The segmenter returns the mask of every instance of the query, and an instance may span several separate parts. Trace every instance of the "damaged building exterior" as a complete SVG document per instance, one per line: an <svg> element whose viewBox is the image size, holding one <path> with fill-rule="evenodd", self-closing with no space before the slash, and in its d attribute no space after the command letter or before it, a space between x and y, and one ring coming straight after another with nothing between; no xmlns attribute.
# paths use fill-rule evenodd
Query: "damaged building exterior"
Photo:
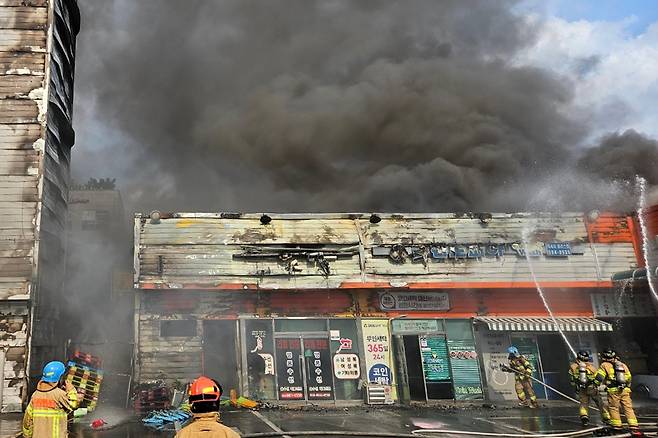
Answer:
<svg viewBox="0 0 658 438"><path fill-rule="evenodd" d="M646 290L636 290L635 300L623 315L610 313L610 302L620 296L613 275L639 266L637 220L624 214L576 213L550 214L271 214L154 214L135 217L135 382L140 383L158 379L187 381L203 373L220 380L224 386L259 399L286 401L361 401L369 396L398 401L445 399L514 399L513 379L496 367L507 360L506 348L513 343L534 362L540 380L567 390L568 351L536 288L533 271L558 324L575 347L595 352L608 342L620 318L642 325L655 324L655 309ZM656 356L655 346L638 346L639 351L619 350L634 369L648 369L648 357ZM536 388L540 398L553 398L543 387Z"/></svg>
<svg viewBox="0 0 658 438"><path fill-rule="evenodd" d="M2 412L19 411L28 394L27 379L38 379L43 362L63 353L64 341L55 338L54 325L58 317L58 298L64 277L65 230L70 154L74 139L72 124L73 83L76 39L80 23L79 11L75 0L8 0L0 2L0 171L0 364L4 370L4 379L0 389Z"/></svg>

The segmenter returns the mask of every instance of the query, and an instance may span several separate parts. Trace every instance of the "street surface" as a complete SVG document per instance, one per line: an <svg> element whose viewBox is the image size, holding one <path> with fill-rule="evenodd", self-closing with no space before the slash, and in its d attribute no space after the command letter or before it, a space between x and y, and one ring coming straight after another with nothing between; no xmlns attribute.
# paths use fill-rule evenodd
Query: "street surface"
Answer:
<svg viewBox="0 0 658 438"><path fill-rule="evenodd" d="M396 433L409 433L415 429L426 428L489 432L504 434L569 431L581 429L576 407L545 407L535 410L510 408L488 409L484 408L452 409L426 407L414 408L379 407L375 408L361 407L302 410L291 410L231 411L222 413L223 423L244 434L278 431L350 431ZM105 438L142 437L147 438L174 437L174 431L156 431L143 427L138 420L128 420L123 424L106 431L91 431L87 425L75 425L71 438ZM14 436L20 429L20 415L2 415L0 419L0 437ZM658 403L644 403L637 409L641 423L651 423L655 425L658 420ZM598 418L593 414L593 425L599 424ZM93 415L88 417L90 422L97 417ZM460 436L455 434L441 436Z"/></svg>

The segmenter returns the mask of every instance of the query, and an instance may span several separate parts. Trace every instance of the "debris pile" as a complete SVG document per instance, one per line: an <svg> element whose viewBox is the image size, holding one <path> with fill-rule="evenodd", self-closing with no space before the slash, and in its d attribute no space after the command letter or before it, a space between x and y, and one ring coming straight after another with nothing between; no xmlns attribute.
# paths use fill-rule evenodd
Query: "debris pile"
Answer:
<svg viewBox="0 0 658 438"><path fill-rule="evenodd" d="M164 382L160 381L153 381L138 386L133 397L134 402L133 405L136 413L142 415L153 411L166 410L171 406L171 395L170 390Z"/></svg>
<svg viewBox="0 0 658 438"><path fill-rule="evenodd" d="M177 429L180 427L184 427L192 418L192 414L188 406L175 409L155 411L152 412L142 419L142 423L146 426L159 430L169 429L170 425L175 425Z"/></svg>
<svg viewBox="0 0 658 438"><path fill-rule="evenodd" d="M72 384L77 390L79 397L79 408L84 410L85 413L91 412L96 408L101 385L103 378L103 372L101 369L102 362L100 358L92 355L75 351L68 362L68 370L66 380Z"/></svg>

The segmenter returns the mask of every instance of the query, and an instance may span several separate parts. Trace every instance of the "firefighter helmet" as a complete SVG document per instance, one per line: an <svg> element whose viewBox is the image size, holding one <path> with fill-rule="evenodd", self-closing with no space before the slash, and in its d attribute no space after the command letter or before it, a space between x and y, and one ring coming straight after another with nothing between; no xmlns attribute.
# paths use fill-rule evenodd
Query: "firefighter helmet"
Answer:
<svg viewBox="0 0 658 438"><path fill-rule="evenodd" d="M61 362L57 361L52 361L45 365L43 370L42 381L50 383L57 383L65 373L66 369L65 365Z"/></svg>
<svg viewBox="0 0 658 438"><path fill-rule="evenodd" d="M591 359L589 352L584 350L582 350L578 352L577 356L578 360L585 362L589 362Z"/></svg>
<svg viewBox="0 0 658 438"><path fill-rule="evenodd" d="M616 354L615 351L610 348L607 348L603 350L601 354L601 358L605 360L612 360L616 358Z"/></svg>
<svg viewBox="0 0 658 438"><path fill-rule="evenodd" d="M516 357L520 356L519 350L514 346L510 346L507 350L509 354L514 356Z"/></svg>
<svg viewBox="0 0 658 438"><path fill-rule="evenodd" d="M193 404L197 402L208 402L219 401L222 393L222 387L214 380L204 376L201 376L192 382L189 389L189 401Z"/></svg>

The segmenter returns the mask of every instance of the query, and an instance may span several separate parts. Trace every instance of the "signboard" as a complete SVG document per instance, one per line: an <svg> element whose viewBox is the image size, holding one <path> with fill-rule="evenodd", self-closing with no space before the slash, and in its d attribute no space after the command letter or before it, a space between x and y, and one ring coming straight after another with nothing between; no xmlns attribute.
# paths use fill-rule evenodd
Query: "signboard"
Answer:
<svg viewBox="0 0 658 438"><path fill-rule="evenodd" d="M365 353L365 362L367 373L368 382L378 384L387 385L391 385L393 381L392 376L390 362L390 342L388 324L388 320L362 320L362 330L363 342Z"/></svg>
<svg viewBox="0 0 658 438"><path fill-rule="evenodd" d="M445 337L441 336L419 336L420 347L425 378L426 382L431 382L446 381L450 380L450 372L447 346Z"/></svg>
<svg viewBox="0 0 658 438"><path fill-rule="evenodd" d="M569 242L550 242L545 244L545 253L547 257L566 257L572 255L571 246Z"/></svg>
<svg viewBox="0 0 658 438"><path fill-rule="evenodd" d="M343 380L356 379L360 379L360 364L358 355L354 354L339 353L335 355L333 359L334 369L334 374L336 378Z"/></svg>
<svg viewBox="0 0 658 438"><path fill-rule="evenodd" d="M649 295L647 294L638 294L628 293L622 294L621 292L617 294L609 293L596 293L591 295L592 305L595 316L612 318L621 317L656 317L656 309Z"/></svg>
<svg viewBox="0 0 658 438"><path fill-rule="evenodd" d="M483 398L483 393L480 376L478 357L474 342L470 340L464 340L460 341L448 340L448 345L451 371L452 371L454 391L456 400L470 400Z"/></svg>
<svg viewBox="0 0 658 438"><path fill-rule="evenodd" d="M329 344L329 340L324 337L319 339L303 339L304 349L304 354L306 366L306 380L308 391L308 400L322 400L333 399L333 383Z"/></svg>
<svg viewBox="0 0 658 438"><path fill-rule="evenodd" d="M421 311L425 310L430 311L444 311L450 309L449 296L448 292L381 292L379 295L380 308L384 311L405 311L412 310Z"/></svg>
<svg viewBox="0 0 658 438"><path fill-rule="evenodd" d="M388 257L393 263L398 264L407 262L427 264L428 260L443 262L451 260L480 260L486 258L501 258L508 255L525 258L526 254L531 257L564 257L583 254L582 248L572 248L571 242L545 242L545 239L531 242L516 241L501 243L491 243L487 244L463 242L459 243L435 243L427 245L414 245L406 246L398 244L387 246L380 246L372 248L372 257Z"/></svg>
<svg viewBox="0 0 658 438"><path fill-rule="evenodd" d="M279 399L284 400L299 400L304 399L304 395L301 366L301 340L297 338L293 339L276 339L276 348L277 370Z"/></svg>
<svg viewBox="0 0 658 438"><path fill-rule="evenodd" d="M428 333L441 331L439 329L439 322L436 320L407 319L392 320L392 330L394 334L407 334Z"/></svg>

